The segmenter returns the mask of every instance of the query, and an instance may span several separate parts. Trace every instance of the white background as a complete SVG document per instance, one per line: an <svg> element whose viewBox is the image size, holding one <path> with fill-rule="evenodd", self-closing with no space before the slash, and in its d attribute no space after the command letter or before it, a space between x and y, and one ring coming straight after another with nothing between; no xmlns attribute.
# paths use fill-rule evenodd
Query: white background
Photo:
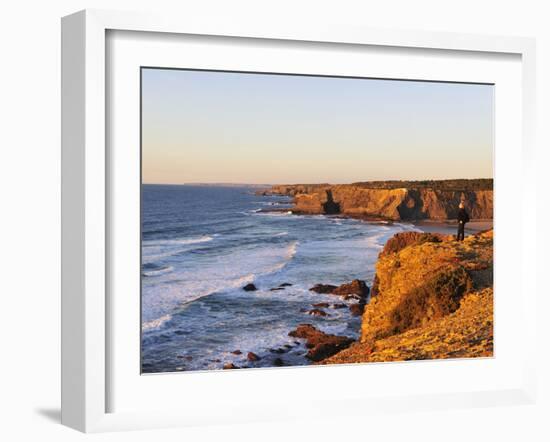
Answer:
<svg viewBox="0 0 550 442"><path fill-rule="evenodd" d="M1 403L0 437L6 440L81 440L88 436L98 440L149 440L162 437L190 440L377 440L548 440L550 408L548 322L545 318L550 306L542 277L542 267L548 260L543 250L549 250L550 244L542 220L548 219L548 209L541 204L546 200L550 111L550 39L549 12L544 9L545 1L471 1L451 2L419 0L369 1L239 1L87 0L45 2L23 1L2 5L0 20L2 67L0 71L0 191L2 207L0 218L1 246L2 304L0 324L2 334L0 391ZM539 220L537 237L539 248L540 373L540 396L538 405L517 407L368 416L361 420L340 418L327 422L315 421L111 434L85 436L59 425L60 290L60 210L60 34L59 17L85 7L161 11L165 8L174 13L210 16L221 22L237 16L259 21L332 22L381 27L534 36L538 38L538 147L541 152L538 163Z"/></svg>
<svg viewBox="0 0 550 442"><path fill-rule="evenodd" d="M506 200L521 200L521 188L514 183L513 171L521 161L521 66L519 57L492 54L481 57L477 54L422 50L383 50L357 46L343 50L338 45L306 44L279 45L243 39L232 43L216 38L191 38L116 31L109 39L110 126L109 145L111 221L109 227L111 240L110 259L111 365L110 375L109 412L175 410L188 417L204 414L217 421L228 412L227 399L232 407L250 415L263 410L271 417L276 406L288 413L293 405L304 418L313 401L325 402L357 397L366 401L373 398L521 388L523 368L522 339L515 331L522 323L519 315L520 303L515 297L522 287L518 278L511 280L507 276L517 271L517 257L521 255L520 241L504 241L504 231L521 228L521 216L507 217ZM140 364L139 346L127 344L140 342L140 311L134 295L140 291L139 267L140 199L139 111L140 66L188 67L265 72L286 72L373 77L430 79L495 83L495 172L497 177L495 193L496 242L498 253L495 276L496 303L495 314L496 358L461 361L428 361L410 364L376 364L298 369L259 370L216 373L186 373L158 376L140 376L136 369ZM319 388L320 385L338 386L340 396L330 397L335 387ZM253 398L253 407L247 408L251 401L238 402L240 398ZM182 397L194 398L183 402Z"/></svg>

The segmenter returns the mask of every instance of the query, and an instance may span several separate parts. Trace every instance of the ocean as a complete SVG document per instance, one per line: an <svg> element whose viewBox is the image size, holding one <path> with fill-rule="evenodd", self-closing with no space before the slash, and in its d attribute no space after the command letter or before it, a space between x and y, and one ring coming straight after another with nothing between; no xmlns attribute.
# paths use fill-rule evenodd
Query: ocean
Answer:
<svg viewBox="0 0 550 442"><path fill-rule="evenodd" d="M348 308L325 309L329 316L315 317L307 314L315 302L348 303L333 295L310 292L309 288L318 283L337 285L361 278L371 287L377 255L388 238L401 231L412 230L413 225L374 223L321 215L290 215L291 199L284 196L259 196L249 187L142 185L142 291L141 296L142 328L142 373L221 369L227 362L242 367L272 367L276 358L282 359L285 365L306 365L311 363L305 357L306 349L287 334L299 324L310 323L324 332L358 338L360 331L360 317L352 317ZM247 352L254 352L261 359L253 362L247 360ZM258 290L245 292L242 287L252 282ZM279 290L280 284L292 284Z"/></svg>

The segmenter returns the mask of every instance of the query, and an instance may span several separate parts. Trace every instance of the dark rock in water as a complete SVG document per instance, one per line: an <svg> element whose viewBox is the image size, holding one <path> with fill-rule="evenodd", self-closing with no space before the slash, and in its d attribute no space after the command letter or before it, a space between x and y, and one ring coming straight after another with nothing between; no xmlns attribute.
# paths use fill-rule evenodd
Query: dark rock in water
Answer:
<svg viewBox="0 0 550 442"><path fill-rule="evenodd" d="M369 293L369 289L365 282L361 280L356 279L351 282L346 284L343 284L337 288L332 291L332 294L343 296L355 295L361 298L366 298Z"/></svg>
<svg viewBox="0 0 550 442"><path fill-rule="evenodd" d="M224 371L226 369L237 369L241 368L237 366L232 363L227 363L226 364L225 363L223 367Z"/></svg>
<svg viewBox="0 0 550 442"><path fill-rule="evenodd" d="M310 324L300 324L296 330L290 332L289 336L306 339L306 348L310 348L305 357L311 360L317 362L329 357L350 346L354 341L353 339L343 336L339 336L327 334L317 329Z"/></svg>
<svg viewBox="0 0 550 442"><path fill-rule="evenodd" d="M249 352L247 355L247 359L250 361L257 361L261 359L259 356L252 352Z"/></svg>
<svg viewBox="0 0 550 442"><path fill-rule="evenodd" d="M347 306L346 304L342 303L335 303L337 304L333 304L332 307L334 309L339 309L346 308Z"/></svg>
<svg viewBox="0 0 550 442"><path fill-rule="evenodd" d="M309 324L299 324L297 328L289 333L288 335L292 337L294 337L306 339L313 333L318 331L313 325Z"/></svg>
<svg viewBox="0 0 550 442"><path fill-rule="evenodd" d="M329 284L317 284L308 290L318 293L342 296L346 300L355 300L362 301L366 299L369 293L369 288L363 280L356 279L349 283L343 284L337 287Z"/></svg>
<svg viewBox="0 0 550 442"><path fill-rule="evenodd" d="M286 353L288 350L289 349L278 348L276 349L269 349L269 350L271 353L280 354Z"/></svg>
<svg viewBox="0 0 550 442"><path fill-rule="evenodd" d="M240 355L242 354L241 350L238 349L231 352L231 353L235 355Z"/></svg>
<svg viewBox="0 0 550 442"><path fill-rule="evenodd" d="M243 290L248 291L256 291L257 289L257 288L254 284L250 283L243 287Z"/></svg>
<svg viewBox="0 0 550 442"><path fill-rule="evenodd" d="M325 294L332 293L333 290L337 288L336 286L328 284L316 284L316 285L310 288L309 290L317 293Z"/></svg>
<svg viewBox="0 0 550 442"><path fill-rule="evenodd" d="M329 307L329 303L323 302L320 303L312 304L313 307L320 308L327 308Z"/></svg>
<svg viewBox="0 0 550 442"><path fill-rule="evenodd" d="M271 288L270 291L276 291L285 290L284 287L278 287L274 288Z"/></svg>
<svg viewBox="0 0 550 442"><path fill-rule="evenodd" d="M356 303L358 304L353 304L349 307L351 312L352 316L358 316L362 315L364 311L365 305L360 303Z"/></svg>
<svg viewBox="0 0 550 442"><path fill-rule="evenodd" d="M285 365L284 361L280 358L276 358L273 362L274 366L280 367Z"/></svg>
<svg viewBox="0 0 550 442"><path fill-rule="evenodd" d="M324 311L320 309L313 309L309 311L308 310L308 314L314 316L319 316L323 317L327 316L327 313Z"/></svg>
<svg viewBox="0 0 550 442"><path fill-rule="evenodd" d="M320 361L329 357L350 346L353 340L345 337L337 337L343 340L332 342L322 343L311 348L306 355L306 357L316 362Z"/></svg>
<svg viewBox="0 0 550 442"><path fill-rule="evenodd" d="M280 287L289 287L293 285L290 283L283 283L278 286Z"/></svg>

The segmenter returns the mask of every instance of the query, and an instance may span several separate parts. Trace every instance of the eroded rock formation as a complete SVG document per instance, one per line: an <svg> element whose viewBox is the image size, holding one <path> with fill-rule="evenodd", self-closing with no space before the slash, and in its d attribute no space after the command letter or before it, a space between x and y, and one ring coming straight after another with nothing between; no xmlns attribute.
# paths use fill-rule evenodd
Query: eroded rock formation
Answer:
<svg viewBox="0 0 550 442"><path fill-rule="evenodd" d="M361 340L321 363L339 363L489 356L493 354L493 230L467 237L464 242L456 242L449 236L426 234L399 234L389 241L381 253L376 266L376 285L371 294L371 302L363 308Z"/></svg>
<svg viewBox="0 0 550 442"><path fill-rule="evenodd" d="M325 333L317 329L312 324L300 324L296 330L290 332L289 336L306 340L305 344L308 349L306 357L313 361L320 361L348 347L353 341L353 339L343 336L338 336Z"/></svg>
<svg viewBox="0 0 550 442"><path fill-rule="evenodd" d="M472 219L493 219L493 197L492 180L450 180L448 181L410 182L380 182L333 185L326 184L308 185L293 185L273 186L270 190L259 192L266 195L274 194L292 196L294 200L294 212L308 214L340 214L357 217L378 218L393 220L415 220L432 219L436 220L455 219L459 203L463 201Z"/></svg>

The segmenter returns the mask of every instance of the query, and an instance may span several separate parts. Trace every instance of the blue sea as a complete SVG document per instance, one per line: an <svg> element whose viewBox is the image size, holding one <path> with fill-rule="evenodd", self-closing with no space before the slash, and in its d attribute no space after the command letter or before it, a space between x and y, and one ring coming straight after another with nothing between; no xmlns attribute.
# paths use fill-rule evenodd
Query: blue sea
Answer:
<svg viewBox="0 0 550 442"><path fill-rule="evenodd" d="M337 303L346 302L335 296L314 293L308 289L318 283L338 285L356 279L363 279L371 286L378 253L388 238L397 232L413 229L411 225L374 223L321 215L295 215L288 212L292 200L283 196L259 196L249 187L142 185L142 373L221 369L227 362L242 367L271 367L279 357L285 365L305 365L310 363L305 357L306 349L287 334L301 323L311 323L324 332L358 338L360 331L360 317L352 317L348 308L325 309L329 316L317 318L307 314L314 303L324 302ZM247 361L247 352L253 352L261 358L254 362ZM244 291L241 287L253 282L258 291ZM286 283L292 285L276 291L269 290Z"/></svg>

